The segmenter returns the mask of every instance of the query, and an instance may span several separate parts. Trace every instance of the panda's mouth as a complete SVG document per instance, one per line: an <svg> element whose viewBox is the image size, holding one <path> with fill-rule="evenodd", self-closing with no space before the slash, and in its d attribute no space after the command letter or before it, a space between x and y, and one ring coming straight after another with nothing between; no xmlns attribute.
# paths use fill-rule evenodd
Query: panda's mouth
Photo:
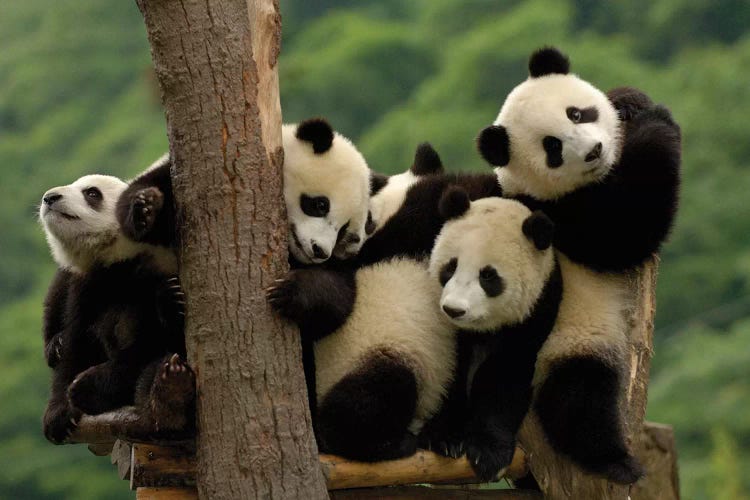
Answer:
<svg viewBox="0 0 750 500"><path fill-rule="evenodd" d="M52 208L48 208L47 210L47 214L53 214L64 219L69 220L80 220L80 217L66 213L56 209Z"/></svg>

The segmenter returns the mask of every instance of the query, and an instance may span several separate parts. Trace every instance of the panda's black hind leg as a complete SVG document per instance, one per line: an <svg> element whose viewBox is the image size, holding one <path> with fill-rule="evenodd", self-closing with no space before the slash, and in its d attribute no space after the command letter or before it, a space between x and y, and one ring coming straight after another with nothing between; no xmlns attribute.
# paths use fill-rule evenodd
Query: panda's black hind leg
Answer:
<svg viewBox="0 0 750 500"><path fill-rule="evenodd" d="M400 458L416 453L417 438L407 430L415 414L417 397L417 382L413 372L406 362L393 352L383 351L374 354L357 369L338 382L321 401L318 409L317 428L318 443L322 452L334 454L361 461L376 461Z"/></svg>
<svg viewBox="0 0 750 500"><path fill-rule="evenodd" d="M583 356L567 359L556 363L546 377L537 394L534 406L542 426L553 448L568 456L585 470L606 477L610 480L622 484L632 484L645 474L643 468L627 449L620 420L618 401L620 390L620 378L617 371L596 358Z"/></svg>

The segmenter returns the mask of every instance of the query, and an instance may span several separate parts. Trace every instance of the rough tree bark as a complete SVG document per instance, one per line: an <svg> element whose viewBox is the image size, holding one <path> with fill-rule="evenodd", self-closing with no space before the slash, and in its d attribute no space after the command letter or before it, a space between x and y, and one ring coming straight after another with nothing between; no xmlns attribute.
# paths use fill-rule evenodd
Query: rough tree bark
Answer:
<svg viewBox="0 0 750 500"><path fill-rule="evenodd" d="M327 497L307 408L299 342L296 333L273 316L264 299L264 289L286 269L286 227L281 180L283 158L277 70L281 30L278 0L136 0L144 17L165 110L171 152L175 161L173 181L181 232L181 278L188 302L186 335L189 359L197 372L198 394L197 484L200 498L225 499Z"/></svg>

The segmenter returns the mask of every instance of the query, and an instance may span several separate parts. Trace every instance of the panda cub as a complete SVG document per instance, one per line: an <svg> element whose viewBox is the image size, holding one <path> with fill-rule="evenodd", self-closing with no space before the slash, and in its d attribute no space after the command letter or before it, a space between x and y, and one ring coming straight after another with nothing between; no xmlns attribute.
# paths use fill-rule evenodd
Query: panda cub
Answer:
<svg viewBox="0 0 750 500"><path fill-rule="evenodd" d="M51 189L43 195L40 216L52 254L59 267L45 299L44 324L45 351L53 368L51 394L43 420L45 436L52 442L61 443L70 435L82 413L97 414L134 403L138 404L139 416L145 427L179 431L187 426L187 408L192 402L192 372L181 361L184 351L181 314L172 292L169 277L177 271L173 253L156 246L134 242L124 236L115 217L115 204L128 184L112 176L89 175L79 179L72 184ZM176 399L172 394L176 388L185 388L184 397Z"/></svg>
<svg viewBox="0 0 750 500"><path fill-rule="evenodd" d="M332 256L346 259L358 251L365 239L370 185L370 171L365 160L357 149L346 137L334 131L328 122L321 118L312 118L297 124L286 124L282 126L284 192L289 226L289 248L293 266L301 266L325 262ZM146 171L131 182L118 202L117 217L126 235L133 240L174 248L177 240L175 207L170 171L173 162L166 153Z"/></svg>
<svg viewBox="0 0 750 500"><path fill-rule="evenodd" d="M532 383L537 354L554 326L562 295L562 279L552 246L554 224L541 212L533 212L517 201L491 197L471 202L463 189L452 187L445 192L440 203L440 213L447 220L436 240L430 259L430 273L443 287L440 302L441 310L459 330L458 337L458 364L456 378L439 414L429 423L420 436L420 446L454 457L465 453L478 477L484 481L493 480L510 463L515 449L516 435L531 403Z"/></svg>
<svg viewBox="0 0 750 500"><path fill-rule="evenodd" d="M478 137L478 148L483 157L494 166L504 196L516 198L533 209L541 209L555 222L555 236L565 288L556 326L538 356L533 407L552 446L585 469L626 485L642 476L643 469L626 447L620 406L627 376L627 327L625 317L628 272L657 252L670 231L677 207L680 163L680 130L665 107L654 105L646 95L635 89L616 89L607 95L569 72L569 59L552 47L534 52L529 61L530 77L510 92L494 124L484 129Z"/></svg>
<svg viewBox="0 0 750 500"><path fill-rule="evenodd" d="M317 390L316 432L320 450L367 462L410 456L416 449L416 434L438 410L455 375L456 333L459 328L480 330L497 339L497 346L523 344L530 352L538 349L546 334L540 326L551 327L554 317L537 320L538 303L554 303L554 294L548 290L559 288L559 280L553 278L555 262L549 242L551 226L517 202L499 199L483 200L469 210L468 194L450 191L452 209L445 212L452 219L433 250L434 266L423 260L402 256L358 268L354 275L354 287L345 289L352 307L337 330L314 343ZM319 279L298 280L294 273L281 284L284 293L271 293L270 302L281 314L289 317L286 299L295 299L294 319L314 324L324 307L338 314L340 305L338 295L320 295L315 309L306 309L306 297L314 293L327 274L337 274L333 269L318 268L315 274ZM478 442L498 435L496 428L511 434L504 437L513 442L515 431L526 409L510 420L511 411L492 403L503 394L499 393L473 397L477 437L477 448L481 454L498 441ZM494 390L504 382L494 376L518 377L501 369L485 369L481 362L479 372L471 377L479 393ZM524 380L528 393L534 361L519 350L517 365L527 364ZM455 279L446 278L450 266L460 262ZM457 307L465 307L464 318L458 319ZM485 464L486 456L475 455L475 462ZM495 473L506 464L492 465ZM453 201L462 195L463 204Z"/></svg>

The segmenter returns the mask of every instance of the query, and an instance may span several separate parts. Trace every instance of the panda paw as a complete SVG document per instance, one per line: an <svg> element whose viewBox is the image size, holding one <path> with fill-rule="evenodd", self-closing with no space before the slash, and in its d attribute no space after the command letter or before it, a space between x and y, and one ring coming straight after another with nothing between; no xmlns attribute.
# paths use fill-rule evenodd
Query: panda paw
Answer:
<svg viewBox="0 0 750 500"><path fill-rule="evenodd" d="M171 398L178 394L182 398L186 396L191 399L195 392L195 378L194 373L190 366L176 353L165 358L157 376L154 381L152 393L156 396L162 395L166 398Z"/></svg>
<svg viewBox="0 0 750 500"><path fill-rule="evenodd" d="M510 464L515 450L515 438L506 436L501 432L485 429L475 429L467 434L466 445L466 456L477 477L483 482L493 481L499 477Z"/></svg>
<svg viewBox="0 0 750 500"><path fill-rule="evenodd" d="M45 358L49 367L54 368L59 362L62 355L63 345L64 345L62 332L61 332L54 335L50 341L46 344L45 349Z"/></svg>
<svg viewBox="0 0 750 500"><path fill-rule="evenodd" d="M55 444L62 444L66 442L78 427L78 423L82 415L80 411L71 407L67 403L55 402L50 402L45 412L43 419L43 431L46 438L51 442Z"/></svg>
<svg viewBox="0 0 750 500"><path fill-rule="evenodd" d="M191 416L190 411L194 402L196 389L194 372L188 364L178 354L166 355L157 372L152 384L149 405L156 431L169 431L174 432L188 430Z"/></svg>
<svg viewBox="0 0 750 500"><path fill-rule="evenodd" d="M131 203L131 215L133 227L132 229L135 234L136 238L141 238L152 229L157 215L163 206L164 200L164 195L157 187L149 187L136 192Z"/></svg>
<svg viewBox="0 0 750 500"><path fill-rule="evenodd" d="M446 435L439 437L420 436L419 443L419 447L423 449L429 450L439 455L451 458L459 458L464 454L465 448L465 441L460 435L455 434L453 435Z"/></svg>
<svg viewBox="0 0 750 500"><path fill-rule="evenodd" d="M67 392L69 401L74 408L90 415L97 415L111 410L121 405L115 400L116 391L112 390L111 386L112 382L101 365L97 365L87 369L78 375L70 384Z"/></svg>
<svg viewBox="0 0 750 500"><path fill-rule="evenodd" d="M300 297L297 276L297 272L292 270L283 278L277 279L272 286L266 289L266 298L271 307L281 316L297 322L303 313Z"/></svg>

